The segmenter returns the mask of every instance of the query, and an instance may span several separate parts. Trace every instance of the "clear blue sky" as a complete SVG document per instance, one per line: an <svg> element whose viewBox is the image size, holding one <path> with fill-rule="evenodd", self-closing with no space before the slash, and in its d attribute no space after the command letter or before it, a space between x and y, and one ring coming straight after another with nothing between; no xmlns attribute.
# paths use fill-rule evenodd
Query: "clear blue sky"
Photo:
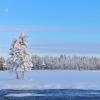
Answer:
<svg viewBox="0 0 100 100"><path fill-rule="evenodd" d="M11 44L11 41L15 38L19 36L20 32L26 31L28 30L29 43L29 47L32 54L69 54L67 55L71 54L78 55L76 54L86 55L84 54L90 55L94 55L98 56L100 53L100 0L0 0L0 56L3 56L8 55L8 50Z"/></svg>

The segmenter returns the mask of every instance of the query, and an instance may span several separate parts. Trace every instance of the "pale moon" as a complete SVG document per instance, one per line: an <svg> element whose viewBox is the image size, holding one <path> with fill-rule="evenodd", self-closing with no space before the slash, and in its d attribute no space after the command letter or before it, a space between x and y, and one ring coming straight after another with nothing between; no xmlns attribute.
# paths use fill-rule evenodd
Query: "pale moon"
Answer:
<svg viewBox="0 0 100 100"><path fill-rule="evenodd" d="M8 12L8 8L7 9L6 7L5 12Z"/></svg>

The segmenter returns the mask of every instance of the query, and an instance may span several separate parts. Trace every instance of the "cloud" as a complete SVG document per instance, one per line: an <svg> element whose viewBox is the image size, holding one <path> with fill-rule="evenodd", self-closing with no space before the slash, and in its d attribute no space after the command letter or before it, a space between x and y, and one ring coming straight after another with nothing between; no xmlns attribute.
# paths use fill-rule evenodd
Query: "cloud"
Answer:
<svg viewBox="0 0 100 100"><path fill-rule="evenodd" d="M8 48L4 47L0 47L0 58L1 56L4 57L8 57L9 53L9 52Z"/></svg>
<svg viewBox="0 0 100 100"><path fill-rule="evenodd" d="M51 42L46 43L48 42L44 43L36 44L31 45L30 50L32 51L30 52L45 53L51 53L66 54L83 54L81 55L87 54L92 55L96 55L100 54L100 44L98 43L71 43L63 42L57 41L59 42L55 41L57 42L52 43L54 42L49 43Z"/></svg>
<svg viewBox="0 0 100 100"><path fill-rule="evenodd" d="M29 49L31 52L31 54L39 54L37 55L42 54L47 54L47 55L51 54L55 55L53 54L59 54L57 55L63 54L72 55L70 54L75 55L79 55L86 56L84 55L96 56L100 56L100 44L98 43L69 43L58 41L58 42L56 41L55 43L51 42L41 43L43 42L36 44L30 45ZM7 47L0 47L0 56L7 55L8 55L9 51L9 48Z"/></svg>
<svg viewBox="0 0 100 100"><path fill-rule="evenodd" d="M44 32L59 33L59 32L62 33L62 32L69 33L71 32L76 33L87 33L85 32L90 33L94 33L99 32L100 34L100 28L81 28L75 27L77 28L69 27L62 27L64 28L58 27L41 27L27 26L22 26L18 25L20 26L0 26L0 32L6 32L4 33L13 32L29 32L27 33L34 32ZM8 8L4 11L8 12Z"/></svg>

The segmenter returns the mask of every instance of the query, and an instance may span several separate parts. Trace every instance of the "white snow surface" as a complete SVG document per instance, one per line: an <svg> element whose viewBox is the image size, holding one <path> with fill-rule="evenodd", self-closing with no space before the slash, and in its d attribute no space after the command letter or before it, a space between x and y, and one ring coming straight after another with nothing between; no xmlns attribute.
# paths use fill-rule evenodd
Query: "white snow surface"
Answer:
<svg viewBox="0 0 100 100"><path fill-rule="evenodd" d="M100 72L98 71L73 71L57 70L52 71L50 70L35 70L27 72L25 74L25 79L23 80L17 80L15 76L15 75L14 71L13 73L8 71L0 71L0 89L18 89L16 90L25 89L87 89L100 90Z"/></svg>
<svg viewBox="0 0 100 100"><path fill-rule="evenodd" d="M18 97L24 97L27 96L25 97L30 96L34 96L32 94L28 93L22 93L20 94L10 94L6 95L7 97L11 96Z"/></svg>
<svg viewBox="0 0 100 100"><path fill-rule="evenodd" d="M15 94L7 94L6 97L12 97L10 96L17 97L21 97L34 96L46 96L42 94L29 93L23 93L17 94L13 93Z"/></svg>

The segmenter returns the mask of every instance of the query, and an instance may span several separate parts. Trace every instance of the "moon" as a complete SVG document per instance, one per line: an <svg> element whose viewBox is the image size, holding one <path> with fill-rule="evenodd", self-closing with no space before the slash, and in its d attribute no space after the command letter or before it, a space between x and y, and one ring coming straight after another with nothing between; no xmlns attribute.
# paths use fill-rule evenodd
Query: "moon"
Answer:
<svg viewBox="0 0 100 100"><path fill-rule="evenodd" d="M8 12L9 11L7 7L5 10L5 12Z"/></svg>

